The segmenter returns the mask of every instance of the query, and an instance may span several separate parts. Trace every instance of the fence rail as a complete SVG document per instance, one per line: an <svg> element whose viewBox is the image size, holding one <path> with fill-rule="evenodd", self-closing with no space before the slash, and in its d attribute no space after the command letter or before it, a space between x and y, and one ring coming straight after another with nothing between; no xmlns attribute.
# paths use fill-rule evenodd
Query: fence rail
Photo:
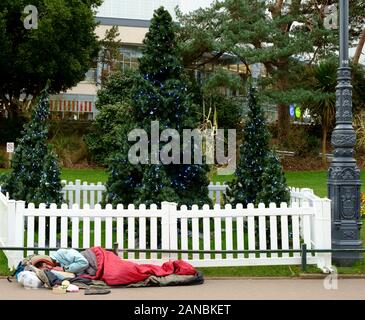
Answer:
<svg viewBox="0 0 365 320"><path fill-rule="evenodd" d="M96 204L100 204L102 200L103 194L106 190L106 188L101 182L93 183L81 182L81 180L76 180L75 182L63 180L62 183L64 186L62 190L63 197L64 201L70 205L77 204L81 207L85 203L89 203L92 209ZM214 203L219 204L223 204L223 195L226 191L227 185L219 183L213 184L212 182L208 187L210 197Z"/></svg>
<svg viewBox="0 0 365 320"><path fill-rule="evenodd" d="M97 201L99 196L96 192L103 192L101 184L91 185L76 183L66 185L65 193L73 191L72 197L68 197L73 204L64 204L59 208L53 203L48 209L43 203L37 208L32 204L26 206L25 202L10 200L0 192L0 217L7 227L0 229L1 247L12 247L43 248L49 247L76 248L88 248L94 246L101 246L111 250L116 241L122 253L121 257L141 263L153 263L160 264L170 259L182 258L198 267L301 264L300 248L304 243L309 250L331 249L330 200L317 198L310 189L291 189L292 198L289 204L284 203L278 207L273 203L267 208L263 203L256 207L252 204L245 208L240 204L234 208L230 205L222 206L220 201L227 186L221 185L211 186L209 190L215 192L213 199L219 203L212 208L207 205L201 208L194 206L189 209L185 206L178 208L177 204L164 202L160 208L153 204L148 208L144 205L137 207L130 205L126 207L119 205L114 209L110 204L103 208ZM307 261L325 270L331 267L331 253L320 252L308 255ZM23 257L23 252L6 251L10 267L14 267ZM94 198L93 206L87 202ZM35 252L29 248L27 254ZM38 253L42 254L45 250L39 249ZM284 250L281 254L275 250ZM81 204L76 201L86 200ZM94 196L90 196L90 192L94 192ZM290 254L285 250L293 250ZM261 253L254 253L257 249Z"/></svg>

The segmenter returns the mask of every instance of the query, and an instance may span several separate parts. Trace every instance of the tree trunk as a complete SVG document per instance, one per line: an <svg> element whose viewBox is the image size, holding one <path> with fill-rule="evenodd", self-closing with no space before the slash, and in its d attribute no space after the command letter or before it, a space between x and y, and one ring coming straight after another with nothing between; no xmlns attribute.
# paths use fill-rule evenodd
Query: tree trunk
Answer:
<svg viewBox="0 0 365 320"><path fill-rule="evenodd" d="M278 116L278 136L280 143L284 142L285 141L289 131L290 118L288 106L284 104L280 104L277 106Z"/></svg>
<svg viewBox="0 0 365 320"><path fill-rule="evenodd" d="M355 64L358 64L362 53L365 42L365 28L364 28L361 35L358 46L357 47L353 60L354 65Z"/></svg>
<svg viewBox="0 0 365 320"><path fill-rule="evenodd" d="M322 161L323 165L327 165L327 159L326 155L327 151L327 131L328 131L326 126L323 126L322 135Z"/></svg>

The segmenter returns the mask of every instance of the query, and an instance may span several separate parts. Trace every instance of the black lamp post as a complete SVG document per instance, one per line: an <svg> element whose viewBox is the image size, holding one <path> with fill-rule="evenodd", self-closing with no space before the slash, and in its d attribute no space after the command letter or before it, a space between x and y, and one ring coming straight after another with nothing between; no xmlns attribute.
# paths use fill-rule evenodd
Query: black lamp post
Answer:
<svg viewBox="0 0 365 320"><path fill-rule="evenodd" d="M332 201L332 249L357 249L362 247L362 243L360 239L361 219L360 221L360 190L361 186L360 171L354 158L354 148L356 141L356 134L352 125L352 98L351 69L349 65L349 0L340 0L340 67L338 70L338 85L336 89L336 126L333 133L332 140L332 144L334 147L334 158L329 169L328 184L328 193L329 197ZM336 265L343 266L347 266L351 265L362 258L360 253L342 252L333 254L333 260Z"/></svg>

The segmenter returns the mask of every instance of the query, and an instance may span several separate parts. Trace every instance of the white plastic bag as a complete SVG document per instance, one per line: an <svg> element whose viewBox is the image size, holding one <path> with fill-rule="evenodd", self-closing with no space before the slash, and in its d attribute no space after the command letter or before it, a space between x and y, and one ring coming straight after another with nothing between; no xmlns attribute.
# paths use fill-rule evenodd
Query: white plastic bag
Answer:
<svg viewBox="0 0 365 320"><path fill-rule="evenodd" d="M43 283L42 282L37 276L34 272L28 271L23 271L19 273L18 278L18 282L24 286L24 288L29 289L37 289L43 287Z"/></svg>

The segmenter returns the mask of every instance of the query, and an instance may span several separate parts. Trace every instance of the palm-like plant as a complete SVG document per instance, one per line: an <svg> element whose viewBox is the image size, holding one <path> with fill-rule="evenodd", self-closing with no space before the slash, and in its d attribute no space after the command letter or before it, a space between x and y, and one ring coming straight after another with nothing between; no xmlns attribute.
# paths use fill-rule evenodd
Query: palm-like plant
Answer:
<svg viewBox="0 0 365 320"><path fill-rule="evenodd" d="M313 118L322 125L322 160L324 164L326 164L327 138L330 130L334 123L336 108L336 93L335 95L337 80L337 62L333 58L322 62L318 65L311 68L309 72L310 85L313 93L304 103L304 106L309 109Z"/></svg>

